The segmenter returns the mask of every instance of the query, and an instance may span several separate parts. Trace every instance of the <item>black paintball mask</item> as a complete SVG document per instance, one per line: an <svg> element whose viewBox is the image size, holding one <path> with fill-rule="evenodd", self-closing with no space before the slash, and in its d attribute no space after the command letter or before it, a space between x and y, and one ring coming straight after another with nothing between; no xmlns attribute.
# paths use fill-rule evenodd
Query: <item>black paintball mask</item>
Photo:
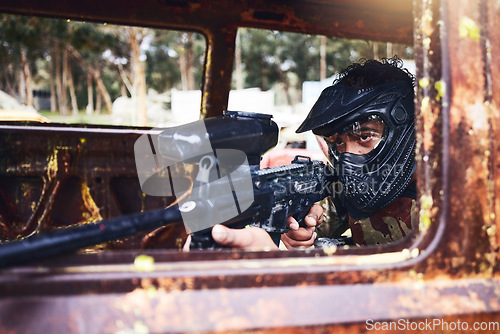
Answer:
<svg viewBox="0 0 500 334"><path fill-rule="evenodd" d="M416 198L415 183L410 184L415 171L414 95L412 86L402 80L361 89L348 87L337 84L324 90L306 118L296 132L301 133L309 130L325 139L329 157L340 182L340 202L353 219L361 219L369 217L401 196ZM346 143L354 143L354 149L349 149Z"/></svg>

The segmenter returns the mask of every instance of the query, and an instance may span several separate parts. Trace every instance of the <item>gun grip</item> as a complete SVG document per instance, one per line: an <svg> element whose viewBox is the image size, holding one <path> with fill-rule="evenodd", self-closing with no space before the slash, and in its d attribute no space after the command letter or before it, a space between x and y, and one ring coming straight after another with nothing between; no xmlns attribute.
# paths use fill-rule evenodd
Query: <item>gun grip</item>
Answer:
<svg viewBox="0 0 500 334"><path fill-rule="evenodd" d="M217 243L216 243L211 234L212 228L207 229L202 231L191 233L191 238L190 249L217 249L228 248L226 247L221 245Z"/></svg>
<svg viewBox="0 0 500 334"><path fill-rule="evenodd" d="M300 227L306 228L308 227L306 224L304 219L307 215L309 213L310 207L305 207L305 208L291 216L298 222Z"/></svg>
<svg viewBox="0 0 500 334"><path fill-rule="evenodd" d="M213 227L211 227L206 229L191 233L191 238L190 249L209 249L213 250L217 249L219 250L232 248L230 247L219 244L213 239L212 232ZM241 229L251 223L250 221L246 220L241 220L241 221L229 223L230 224L224 224L228 227L236 229Z"/></svg>

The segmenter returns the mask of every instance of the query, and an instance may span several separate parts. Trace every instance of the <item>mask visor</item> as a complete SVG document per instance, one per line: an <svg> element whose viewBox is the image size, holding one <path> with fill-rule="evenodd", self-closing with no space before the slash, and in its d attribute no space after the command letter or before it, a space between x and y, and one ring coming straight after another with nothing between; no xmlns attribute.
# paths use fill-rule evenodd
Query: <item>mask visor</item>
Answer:
<svg viewBox="0 0 500 334"><path fill-rule="evenodd" d="M385 141L387 136L387 127L384 121L378 115L370 115L370 116L359 119L351 123L332 134L327 137L323 137L328 147L330 154L336 159L338 159L342 153L349 153L359 155L364 155L369 153L376 149L379 145Z"/></svg>

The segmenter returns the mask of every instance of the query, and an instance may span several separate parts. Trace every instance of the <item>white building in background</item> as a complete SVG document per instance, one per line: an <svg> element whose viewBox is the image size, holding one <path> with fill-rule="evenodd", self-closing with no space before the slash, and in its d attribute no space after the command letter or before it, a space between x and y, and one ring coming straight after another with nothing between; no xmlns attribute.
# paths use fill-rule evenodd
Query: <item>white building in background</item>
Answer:
<svg viewBox="0 0 500 334"><path fill-rule="evenodd" d="M228 110L239 111L273 114L274 110L274 91L262 91L258 88L249 88L240 90L231 90L229 95ZM194 121L199 119L201 102L201 90L183 91L173 89L171 93L171 105L173 117L179 125Z"/></svg>
<svg viewBox="0 0 500 334"><path fill-rule="evenodd" d="M295 128L299 126L314 104L324 88L332 84L338 75L336 75L321 81L307 81L302 84L302 103L293 107L287 106L275 106L276 97L274 90L263 91L258 88L251 88L239 90L231 90L229 95L228 110L273 114L273 120L281 127L286 127ZM150 101L163 104L157 107L161 109L154 112L148 111L148 117L155 120L155 126L172 126L189 123L198 120L200 116L201 98L201 90L184 91L172 89L170 93L171 110L164 111L165 105L164 101ZM411 60L404 60L404 67L408 69L411 73L415 74L415 63ZM156 94L159 96L163 94Z"/></svg>
<svg viewBox="0 0 500 334"><path fill-rule="evenodd" d="M174 120L177 125L189 123L194 121L199 120L200 116L201 102L201 90L195 90L185 91L173 89L171 91L171 100L172 120Z"/></svg>

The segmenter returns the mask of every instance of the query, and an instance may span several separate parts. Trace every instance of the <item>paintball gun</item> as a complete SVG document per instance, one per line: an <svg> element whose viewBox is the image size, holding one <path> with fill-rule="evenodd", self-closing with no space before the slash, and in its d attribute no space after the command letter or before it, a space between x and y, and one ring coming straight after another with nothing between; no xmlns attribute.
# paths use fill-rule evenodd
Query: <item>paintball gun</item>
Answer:
<svg viewBox="0 0 500 334"><path fill-rule="evenodd" d="M253 113L226 111L223 117L204 121L203 129L179 127L165 130L159 136L159 152L170 161L182 161L197 165L198 171L190 196L180 202L180 209L186 228L191 234L191 249L211 249L219 247L211 237L211 228L217 223L222 223L233 228L243 228L248 225L259 227L267 231L275 243L279 243L281 234L289 231L286 225L287 217L294 216L301 226L305 226L303 220L314 203L332 194L333 175L328 167L321 161L313 161L308 157L297 156L290 165L260 169L261 155L277 144L278 134L277 125L271 119L272 115ZM204 137L209 139L210 147L203 148ZM178 188L172 179L173 187L177 194Z"/></svg>
<svg viewBox="0 0 500 334"><path fill-rule="evenodd" d="M289 165L252 170L251 174L253 186L254 200L251 206L233 219L228 220L223 224L233 228L243 228L247 226L255 226L266 230L278 246L281 234L289 231L286 225L287 217L292 216L296 219L300 226L306 227L304 219L313 204L331 194L332 178L324 163L320 161L312 161L309 157L297 156ZM191 249L211 249L219 247L212 238L211 227L191 234Z"/></svg>
<svg viewBox="0 0 500 334"><path fill-rule="evenodd" d="M278 128L269 115L252 113L226 111L222 116L163 130L153 139L151 135L143 141L137 140L135 153L140 185L145 194L158 196L176 194L180 204L158 210L108 219L98 222L54 231L11 242L0 244L0 267L37 260L108 241L126 237L183 220L187 230L192 233L191 249L219 248L211 236L211 228L218 222L233 228L243 228L248 225L257 226L266 230L278 245L281 234L288 230L286 224L287 217L293 215L300 224L314 203L332 194L333 175L324 163L305 157L297 156L290 165L259 169L261 155L277 144ZM176 183L176 179L186 180L184 173L179 179L175 173L180 165L190 165L197 175L190 186L186 186L186 182ZM143 162L143 157L155 158L156 168ZM149 147L149 151L138 157L142 151L136 147ZM159 153L166 158L162 163L154 153ZM144 167L148 167L149 171L144 172Z"/></svg>

